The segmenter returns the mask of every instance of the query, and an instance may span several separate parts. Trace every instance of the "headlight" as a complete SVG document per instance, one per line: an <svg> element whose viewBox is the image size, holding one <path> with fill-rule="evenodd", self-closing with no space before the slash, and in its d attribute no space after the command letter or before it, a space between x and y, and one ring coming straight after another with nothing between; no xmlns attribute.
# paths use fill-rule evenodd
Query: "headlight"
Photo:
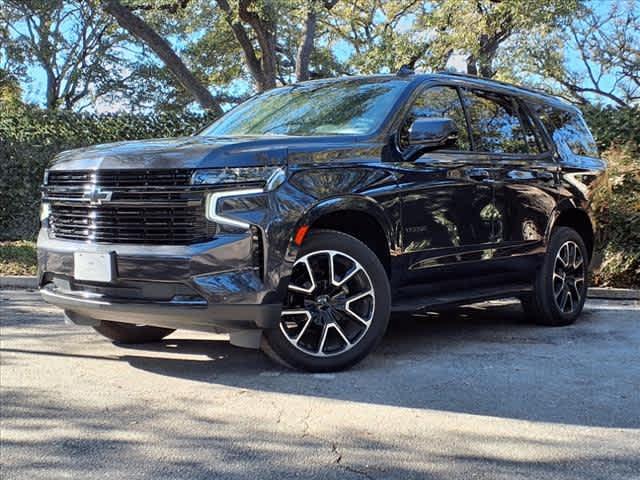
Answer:
<svg viewBox="0 0 640 480"><path fill-rule="evenodd" d="M43 202L41 203L40 212L40 221L43 222L49 218L50 214L50 204L47 202Z"/></svg>
<svg viewBox="0 0 640 480"><path fill-rule="evenodd" d="M248 189L231 190L207 194L206 207L206 218L221 225L228 225L246 229L250 228L250 224L242 221L231 218L222 214L218 210L218 204L228 198L232 199L246 195L253 195L263 193L266 191L260 188L254 189L246 188Z"/></svg>
<svg viewBox="0 0 640 480"><path fill-rule="evenodd" d="M194 173L192 179L192 185L214 185L223 186L238 185L239 188L231 190L227 189L220 191L209 193L206 199L206 217L210 220L223 225L228 225L248 229L250 224L221 214L218 205L226 199L230 200L239 197L267 192L275 189L283 183L286 177L285 169L281 167L240 167L236 168L228 168L199 170Z"/></svg>
<svg viewBox="0 0 640 480"><path fill-rule="evenodd" d="M283 167L275 167L245 167L231 168L209 169L197 170L192 177L192 185L219 185L243 183L257 183L264 184L267 190L272 190L278 187L285 179L285 173Z"/></svg>

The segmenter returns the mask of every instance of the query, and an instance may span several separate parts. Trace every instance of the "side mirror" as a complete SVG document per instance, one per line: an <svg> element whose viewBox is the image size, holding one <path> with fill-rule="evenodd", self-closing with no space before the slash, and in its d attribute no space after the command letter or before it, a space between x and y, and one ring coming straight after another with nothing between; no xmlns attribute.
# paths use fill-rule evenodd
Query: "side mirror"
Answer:
<svg viewBox="0 0 640 480"><path fill-rule="evenodd" d="M432 118L418 117L413 122L409 128L409 144L412 146L420 146L429 148L449 146L456 143L458 136L458 130L453 120L449 118Z"/></svg>

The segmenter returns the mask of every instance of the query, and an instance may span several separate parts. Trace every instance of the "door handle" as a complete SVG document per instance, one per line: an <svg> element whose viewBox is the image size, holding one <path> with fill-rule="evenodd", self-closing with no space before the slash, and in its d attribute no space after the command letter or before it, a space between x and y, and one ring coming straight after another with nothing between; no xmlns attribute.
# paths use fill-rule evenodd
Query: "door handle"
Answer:
<svg viewBox="0 0 640 480"><path fill-rule="evenodd" d="M490 174L488 170L483 168L472 168L468 170L468 176L472 179L481 181L490 179Z"/></svg>

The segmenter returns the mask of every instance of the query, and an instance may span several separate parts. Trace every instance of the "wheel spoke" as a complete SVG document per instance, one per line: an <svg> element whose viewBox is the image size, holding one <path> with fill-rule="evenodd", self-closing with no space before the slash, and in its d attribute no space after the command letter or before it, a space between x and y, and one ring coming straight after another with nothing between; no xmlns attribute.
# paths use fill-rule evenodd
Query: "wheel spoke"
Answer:
<svg viewBox="0 0 640 480"><path fill-rule="evenodd" d="M306 331L312 320L312 315L308 310L304 309L284 309L281 314L282 317L289 316L299 316L304 315L306 319L299 333L292 339L295 344L297 344ZM290 339L291 337L285 332Z"/></svg>
<svg viewBox="0 0 640 480"><path fill-rule="evenodd" d="M323 350L325 345L328 332L329 328L329 324L325 324L323 327L319 346L317 352L320 355L324 355Z"/></svg>
<svg viewBox="0 0 640 480"><path fill-rule="evenodd" d="M560 305L560 309L564 312L565 310L566 304L568 300L568 290L565 286L560 293L561 300L559 301Z"/></svg>
<svg viewBox="0 0 640 480"><path fill-rule="evenodd" d="M342 338L348 347L350 347L351 343L338 323L334 322L335 323L331 324L332 326Z"/></svg>
<svg viewBox="0 0 640 480"><path fill-rule="evenodd" d="M557 297L562 291L564 289L566 280L564 275L561 275L554 273L554 284L552 287L554 291L554 295ZM556 288L555 283L556 278L557 280L558 278L561 282L559 288Z"/></svg>
<svg viewBox="0 0 640 480"><path fill-rule="evenodd" d="M573 268L576 270L581 267L583 263L583 259L581 254L578 252L574 261Z"/></svg>
<svg viewBox="0 0 640 480"><path fill-rule="evenodd" d="M567 248L568 250L568 263L572 268L574 264L575 266L576 258L576 252L577 250L575 246L571 243L569 243Z"/></svg>
<svg viewBox="0 0 640 480"><path fill-rule="evenodd" d="M560 261L561 262L563 267L566 267L568 264L568 248L566 244L561 247L561 248L558 253L556 259ZM567 258L565 260L565 256L566 254Z"/></svg>
<svg viewBox="0 0 640 480"><path fill-rule="evenodd" d="M296 345L297 345L302 337L306 331L312 320L311 321L311 316L309 316L302 328L294 340Z"/></svg>
<svg viewBox="0 0 640 480"><path fill-rule="evenodd" d="M334 258L336 255L335 253L330 255L330 276L332 285L339 287L343 285L351 279L356 273L362 269L360 265L354 262L354 266L348 271L342 279L336 281L335 275L335 271Z"/></svg>
<svg viewBox="0 0 640 480"><path fill-rule="evenodd" d="M345 312L358 321L362 323L366 326L368 326L372 318L366 319L362 318L361 316L354 312L351 308L351 304L368 296L373 296L373 290L370 290L354 296L346 300L345 305Z"/></svg>
<svg viewBox="0 0 640 480"><path fill-rule="evenodd" d="M301 287L290 283L289 285L289 289L300 292L309 294L313 292L316 288L316 284L312 269L307 258L303 258L300 263L305 265L311 284L312 285L308 288Z"/></svg>

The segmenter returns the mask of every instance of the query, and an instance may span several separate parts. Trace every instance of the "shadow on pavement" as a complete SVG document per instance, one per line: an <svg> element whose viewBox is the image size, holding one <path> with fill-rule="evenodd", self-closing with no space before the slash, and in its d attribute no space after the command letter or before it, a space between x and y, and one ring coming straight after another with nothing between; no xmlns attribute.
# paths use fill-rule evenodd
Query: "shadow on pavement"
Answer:
<svg viewBox="0 0 640 480"><path fill-rule="evenodd" d="M156 374L208 383L272 392L359 402L545 422L624 428L640 428L640 394L637 389L640 378L637 356L637 337L631 338L593 321L593 314L587 311L576 325L563 328L542 328L526 324L519 306L511 304L466 307L432 314L395 316L385 339L376 352L352 370L335 374L313 375L285 370L269 362L260 352L233 347L227 341L185 338L188 334L179 331L158 344L139 346L119 346L112 356L101 356L20 350L26 353L124 361L137 369Z"/></svg>

